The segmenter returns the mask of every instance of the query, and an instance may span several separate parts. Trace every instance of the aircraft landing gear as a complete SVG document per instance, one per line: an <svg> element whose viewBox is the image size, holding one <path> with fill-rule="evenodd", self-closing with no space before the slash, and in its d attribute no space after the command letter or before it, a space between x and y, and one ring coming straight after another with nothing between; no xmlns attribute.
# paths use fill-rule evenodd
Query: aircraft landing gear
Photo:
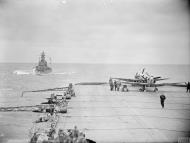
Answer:
<svg viewBox="0 0 190 143"><path fill-rule="evenodd" d="M154 92L157 92L158 90L159 89L155 87Z"/></svg>
<svg viewBox="0 0 190 143"><path fill-rule="evenodd" d="M144 85L143 84L142 88L139 89L140 92L144 92L146 90Z"/></svg>
<svg viewBox="0 0 190 143"><path fill-rule="evenodd" d="M140 92L144 92L146 90L142 88L139 89Z"/></svg>
<svg viewBox="0 0 190 143"><path fill-rule="evenodd" d="M127 87L127 85L123 85L122 90L121 88L122 92L128 92L129 91Z"/></svg>
<svg viewBox="0 0 190 143"><path fill-rule="evenodd" d="M122 89L122 92L128 92L129 91L128 88L124 88L126 89Z"/></svg>

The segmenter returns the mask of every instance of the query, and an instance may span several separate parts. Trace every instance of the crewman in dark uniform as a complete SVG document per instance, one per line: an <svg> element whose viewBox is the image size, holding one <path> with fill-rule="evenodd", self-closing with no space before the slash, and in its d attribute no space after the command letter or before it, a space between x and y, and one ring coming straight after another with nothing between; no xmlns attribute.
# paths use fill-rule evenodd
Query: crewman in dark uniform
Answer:
<svg viewBox="0 0 190 143"><path fill-rule="evenodd" d="M54 105L50 105L50 110L49 108L51 116L54 114L55 109Z"/></svg>
<svg viewBox="0 0 190 143"><path fill-rule="evenodd" d="M165 95L160 95L160 100L162 108L164 108L164 102L166 98Z"/></svg>
<svg viewBox="0 0 190 143"><path fill-rule="evenodd" d="M69 83L69 89L72 89L73 86L72 83Z"/></svg>
<svg viewBox="0 0 190 143"><path fill-rule="evenodd" d="M111 78L109 80L110 90L112 91L113 90L114 84Z"/></svg>
<svg viewBox="0 0 190 143"><path fill-rule="evenodd" d="M114 89L116 92L117 88L117 83L118 82L114 81Z"/></svg>
<svg viewBox="0 0 190 143"><path fill-rule="evenodd" d="M32 138L31 137L30 143L37 143L38 138L39 134L38 136L35 132Z"/></svg>
<svg viewBox="0 0 190 143"><path fill-rule="evenodd" d="M190 92L190 82L188 82L187 85L187 91L185 92Z"/></svg>
<svg viewBox="0 0 190 143"><path fill-rule="evenodd" d="M74 126L74 128L72 132L73 140L73 142L76 142L78 138L79 134L79 129L78 131L77 126Z"/></svg>

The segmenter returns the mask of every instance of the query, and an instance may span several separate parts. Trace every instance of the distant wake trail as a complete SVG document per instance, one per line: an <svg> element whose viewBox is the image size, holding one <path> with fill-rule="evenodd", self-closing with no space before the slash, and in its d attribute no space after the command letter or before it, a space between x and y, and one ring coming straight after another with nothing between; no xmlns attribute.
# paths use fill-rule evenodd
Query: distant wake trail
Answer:
<svg viewBox="0 0 190 143"><path fill-rule="evenodd" d="M25 75L36 74L32 71L20 70L17 70L13 71L13 74L20 75Z"/></svg>
<svg viewBox="0 0 190 143"><path fill-rule="evenodd" d="M18 75L39 75L37 74L36 74L34 70L17 70L13 71L13 74ZM43 74L45 75L71 75L77 73L75 72L56 72L54 73L54 72L47 74Z"/></svg>

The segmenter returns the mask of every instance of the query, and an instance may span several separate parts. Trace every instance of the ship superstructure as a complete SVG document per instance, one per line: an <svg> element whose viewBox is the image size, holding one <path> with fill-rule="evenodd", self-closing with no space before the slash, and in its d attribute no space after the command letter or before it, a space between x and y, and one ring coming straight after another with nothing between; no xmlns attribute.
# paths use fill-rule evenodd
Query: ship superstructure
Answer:
<svg viewBox="0 0 190 143"><path fill-rule="evenodd" d="M43 51L39 60L38 64L35 68L35 73L38 74L47 74L51 72L52 72L52 68L48 67L47 62L45 58L45 55L44 51Z"/></svg>

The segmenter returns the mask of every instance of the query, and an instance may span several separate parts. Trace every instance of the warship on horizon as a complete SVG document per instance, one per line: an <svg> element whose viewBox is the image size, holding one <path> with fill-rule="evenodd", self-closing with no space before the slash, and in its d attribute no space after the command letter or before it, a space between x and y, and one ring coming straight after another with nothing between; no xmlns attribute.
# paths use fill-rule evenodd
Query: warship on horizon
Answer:
<svg viewBox="0 0 190 143"><path fill-rule="evenodd" d="M41 55L40 59L37 66L36 66L34 70L35 74L41 75L42 74L47 74L52 72L52 68L48 67L47 62L45 59L45 55L44 50Z"/></svg>

